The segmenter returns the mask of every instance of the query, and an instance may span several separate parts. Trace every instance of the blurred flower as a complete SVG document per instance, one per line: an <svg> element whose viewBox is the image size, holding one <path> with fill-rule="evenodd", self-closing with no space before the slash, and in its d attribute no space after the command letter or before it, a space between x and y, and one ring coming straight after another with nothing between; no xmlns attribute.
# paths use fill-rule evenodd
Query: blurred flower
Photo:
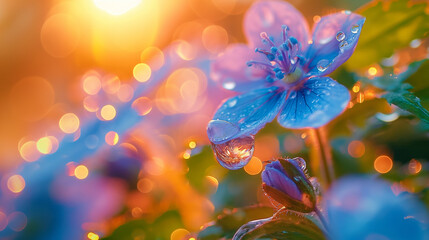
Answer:
<svg viewBox="0 0 429 240"><path fill-rule="evenodd" d="M350 98L349 90L326 75L332 72L349 58L354 51L365 19L360 15L345 11L323 17L314 28L312 40L309 41L309 28L303 16L291 5L285 2L273 1L262 1L254 4L247 12L244 21L244 30L249 44L236 44L229 46L225 52L211 64L212 78L220 83L227 89L243 92L243 94L229 99L220 106L208 126L207 132L212 144L222 144L237 138L254 134L266 124L271 121L279 114L278 121L283 127L294 128L319 127L327 123L342 112L346 107Z"/></svg>
<svg viewBox="0 0 429 240"><path fill-rule="evenodd" d="M350 240L359 239L388 239L392 240L401 239L429 239L429 218L428 213L424 206L417 201L411 194L394 195L388 183L374 178L353 176L342 179L335 183L326 197L325 202L329 218L330 228L330 234L333 239L346 239Z"/></svg>
<svg viewBox="0 0 429 240"><path fill-rule="evenodd" d="M313 187L304 172L305 170L305 161L301 158L296 158L292 159L282 159L272 162L267 165L262 173L263 188L265 192L269 197L285 206L286 208L302 212L310 212L314 210L316 206L316 198Z"/></svg>

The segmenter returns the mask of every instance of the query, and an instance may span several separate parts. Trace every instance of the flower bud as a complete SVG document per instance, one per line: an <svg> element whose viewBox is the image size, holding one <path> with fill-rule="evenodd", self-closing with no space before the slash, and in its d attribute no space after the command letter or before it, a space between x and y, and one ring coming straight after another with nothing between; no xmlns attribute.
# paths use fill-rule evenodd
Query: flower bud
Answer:
<svg viewBox="0 0 429 240"><path fill-rule="evenodd" d="M262 173L263 189L268 196L279 203L283 205L288 209L289 209L301 212L312 212L316 205L316 196L312 185L304 172L305 168L305 161L301 158L296 158L292 159L279 159L266 165L265 169Z"/></svg>

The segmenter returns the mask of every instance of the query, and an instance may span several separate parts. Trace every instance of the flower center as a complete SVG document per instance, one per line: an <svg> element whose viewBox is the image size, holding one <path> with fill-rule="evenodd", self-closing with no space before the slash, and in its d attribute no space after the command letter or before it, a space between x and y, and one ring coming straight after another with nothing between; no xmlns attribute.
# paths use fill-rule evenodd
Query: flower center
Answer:
<svg viewBox="0 0 429 240"><path fill-rule="evenodd" d="M260 34L262 41L266 47L262 48L256 48L255 52L263 54L268 61L251 61L247 62L247 65L257 67L266 70L267 73L266 80L270 82L281 81L287 84L295 83L302 78L303 74L301 66L303 66L305 61L302 52L302 47L296 38L288 35L289 28L284 24L282 27L281 41L275 41L273 36L269 36L264 31Z"/></svg>

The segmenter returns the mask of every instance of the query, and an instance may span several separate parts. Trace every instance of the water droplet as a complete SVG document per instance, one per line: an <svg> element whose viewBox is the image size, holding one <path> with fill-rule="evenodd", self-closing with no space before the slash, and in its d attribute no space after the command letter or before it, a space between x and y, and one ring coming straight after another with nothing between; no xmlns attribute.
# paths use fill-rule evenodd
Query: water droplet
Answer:
<svg viewBox="0 0 429 240"><path fill-rule="evenodd" d="M298 59L298 57L294 57L290 59L290 61L292 65L296 63Z"/></svg>
<svg viewBox="0 0 429 240"><path fill-rule="evenodd" d="M270 218L254 220L247 223L241 226L234 235L232 239L233 240L237 240L241 239L249 232L255 230L258 226L263 224L271 220L272 218L271 216Z"/></svg>
<svg viewBox="0 0 429 240"><path fill-rule="evenodd" d="M230 139L240 131L239 127L227 121L221 120L211 120L208 125L207 130L207 134L211 142L217 143Z"/></svg>
<svg viewBox="0 0 429 240"><path fill-rule="evenodd" d="M317 64L317 69L321 72L327 71L326 70L329 66L329 61L325 59L320 60Z"/></svg>
<svg viewBox="0 0 429 240"><path fill-rule="evenodd" d="M351 29L351 32L355 34L359 31L359 25L353 25Z"/></svg>
<svg viewBox="0 0 429 240"><path fill-rule="evenodd" d="M297 95L296 91L292 91L289 96L289 99L295 99Z"/></svg>
<svg viewBox="0 0 429 240"><path fill-rule="evenodd" d="M337 41L339 41L339 42L344 40L345 38L345 34L341 31L339 31L336 36Z"/></svg>
<svg viewBox="0 0 429 240"><path fill-rule="evenodd" d="M227 102L227 103L229 107L234 107L236 105L237 101L237 99L232 99Z"/></svg>
<svg viewBox="0 0 429 240"><path fill-rule="evenodd" d="M348 42L344 40L345 41L340 42L340 43L339 47L341 51L344 51L344 49L348 44Z"/></svg>
<svg viewBox="0 0 429 240"><path fill-rule="evenodd" d="M303 158L297 157L289 160L291 160L291 161L295 163L295 165L296 165L301 168L302 171L305 171L306 169L306 162Z"/></svg>
<svg viewBox="0 0 429 240"><path fill-rule="evenodd" d="M230 90L234 89L236 85L235 82L231 81L227 81L223 83L223 87L228 90Z"/></svg>
<svg viewBox="0 0 429 240"><path fill-rule="evenodd" d="M249 162L253 155L254 149L254 138L251 134L251 136L247 136L233 139L227 142L220 144L216 144L212 143L212 147L214 151L216 157L219 163L224 167L228 169L233 170L239 169L245 166Z"/></svg>
<svg viewBox="0 0 429 240"><path fill-rule="evenodd" d="M350 15L351 13L351 11L350 10L346 10L343 12L347 15Z"/></svg>

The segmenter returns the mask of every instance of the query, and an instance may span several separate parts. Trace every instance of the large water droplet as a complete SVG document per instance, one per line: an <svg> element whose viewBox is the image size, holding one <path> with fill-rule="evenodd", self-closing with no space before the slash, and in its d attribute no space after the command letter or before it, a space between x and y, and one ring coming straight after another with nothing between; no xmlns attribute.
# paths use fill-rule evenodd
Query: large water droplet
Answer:
<svg viewBox="0 0 429 240"><path fill-rule="evenodd" d="M207 134L211 142L218 143L226 140L231 138L235 135L240 131L240 128L234 124L227 121L221 120L211 120L208 125L207 130Z"/></svg>
<svg viewBox="0 0 429 240"><path fill-rule="evenodd" d="M329 61L325 59L320 60L317 64L317 69L321 72L327 71L325 70L327 69L329 65Z"/></svg>
<svg viewBox="0 0 429 240"><path fill-rule="evenodd" d="M302 171L305 171L306 169L306 162L303 158L297 157L289 160L291 160L291 161L295 163L295 165L296 165L301 168Z"/></svg>
<svg viewBox="0 0 429 240"><path fill-rule="evenodd" d="M355 34L359 31L359 25L353 25L351 29L351 32Z"/></svg>
<svg viewBox="0 0 429 240"><path fill-rule="evenodd" d="M337 41L341 41L345 39L345 34L341 31L339 31L336 36Z"/></svg>
<svg viewBox="0 0 429 240"><path fill-rule="evenodd" d="M244 137L236 138L224 143L220 144L216 144L212 143L213 150L218 161L222 166L228 169L233 170L239 169L245 166L249 162L253 155L254 149L254 136L246 136Z"/></svg>

